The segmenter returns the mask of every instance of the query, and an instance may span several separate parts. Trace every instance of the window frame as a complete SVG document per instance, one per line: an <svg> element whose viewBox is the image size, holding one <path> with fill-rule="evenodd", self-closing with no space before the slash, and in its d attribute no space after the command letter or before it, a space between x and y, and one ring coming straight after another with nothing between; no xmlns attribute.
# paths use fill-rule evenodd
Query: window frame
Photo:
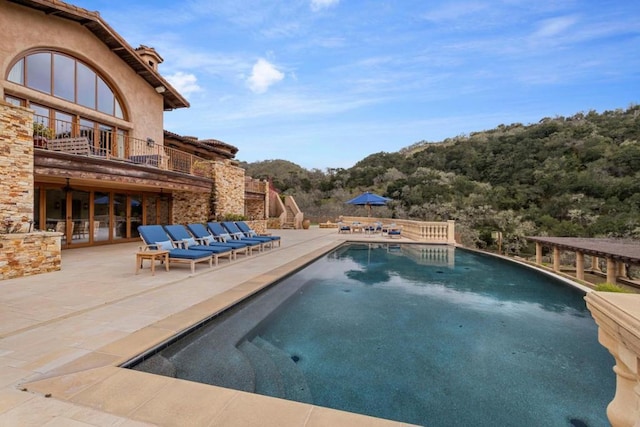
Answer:
<svg viewBox="0 0 640 427"><path fill-rule="evenodd" d="M85 62L67 53L48 49L40 49L27 52L22 55L12 62L5 77L8 81L51 96L95 111L119 119L129 121L120 95L109 82L107 78L93 67ZM71 83L73 94L72 99L55 93L62 93L56 90L56 56L60 56L73 61L73 81L58 80L60 84ZM30 82L30 77L37 77L37 74L30 74L29 67L29 58L44 55L49 54L47 81L42 80L41 84L35 84L39 81ZM84 98L81 94L85 94L93 88L93 95ZM91 85L87 90L83 90L80 85L85 83ZM107 97L107 102L101 98L100 93ZM85 73L83 77L79 78L80 72ZM86 69L93 74L86 75ZM49 86L48 91L43 90L45 86ZM40 69L40 77L45 74ZM105 105L111 104L107 111ZM108 88L109 95L103 90ZM81 102L87 100L91 102Z"/></svg>

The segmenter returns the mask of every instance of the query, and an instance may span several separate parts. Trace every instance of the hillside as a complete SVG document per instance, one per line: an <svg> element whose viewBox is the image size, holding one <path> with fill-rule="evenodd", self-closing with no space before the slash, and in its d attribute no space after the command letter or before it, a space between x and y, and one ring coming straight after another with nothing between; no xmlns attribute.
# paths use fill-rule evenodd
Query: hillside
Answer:
<svg viewBox="0 0 640 427"><path fill-rule="evenodd" d="M491 244L491 231L502 231L512 252L519 253L523 244L523 235L546 234L558 236L604 236L630 238L640 238L640 106L634 105L625 110L579 113L571 117L544 118L532 125L513 124L433 143L420 142L395 153L376 153L365 158L351 168L322 171L308 171L290 162L282 161L259 162L245 165L248 175L262 178L271 177L277 189L294 195L306 216L331 218L352 208L343 204L351 196L366 189L394 199L389 206L378 211L379 215L428 220L455 219L466 243L483 247Z"/></svg>

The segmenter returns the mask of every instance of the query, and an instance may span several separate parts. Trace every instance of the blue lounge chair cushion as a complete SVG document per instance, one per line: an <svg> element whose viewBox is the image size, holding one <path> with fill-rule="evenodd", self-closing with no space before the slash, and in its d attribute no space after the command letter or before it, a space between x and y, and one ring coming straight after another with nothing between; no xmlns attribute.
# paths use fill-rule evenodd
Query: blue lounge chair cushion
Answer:
<svg viewBox="0 0 640 427"><path fill-rule="evenodd" d="M238 228L241 231L248 237L253 238L257 238L262 239L266 238L269 240L273 241L277 241L281 239L280 236L261 236L254 230L250 228L248 224L247 224L243 221L237 221L236 224Z"/></svg>
<svg viewBox="0 0 640 427"><path fill-rule="evenodd" d="M197 259L206 258L211 256L211 254L204 251L191 250L183 249L176 249L171 250L169 254L170 258L193 259Z"/></svg>
<svg viewBox="0 0 640 427"><path fill-rule="evenodd" d="M262 242L264 243L268 242L272 242L271 238L264 236L260 236L248 237L238 226L235 222L227 221L221 223L227 230L227 231L233 235L237 235L241 240L245 240L245 239Z"/></svg>
<svg viewBox="0 0 640 427"><path fill-rule="evenodd" d="M266 242L262 240L255 238L249 238L245 237L243 233L235 225L232 221L229 226L233 227L233 231L229 230L226 225L215 222L209 222L208 225L213 234L219 236L225 236L230 239L234 242L240 241L248 244L252 246L259 246Z"/></svg>

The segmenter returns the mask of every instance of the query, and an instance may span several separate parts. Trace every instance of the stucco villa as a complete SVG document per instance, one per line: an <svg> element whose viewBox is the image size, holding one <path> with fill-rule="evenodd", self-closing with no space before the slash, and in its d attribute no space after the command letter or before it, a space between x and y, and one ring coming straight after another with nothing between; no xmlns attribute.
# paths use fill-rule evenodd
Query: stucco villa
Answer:
<svg viewBox="0 0 640 427"><path fill-rule="evenodd" d="M61 249L139 240L137 226L141 224L165 224L206 220L215 215L239 214L257 220L253 228L263 229L269 216L269 190L267 182L247 178L235 159L238 148L221 141L179 135L163 129L163 114L174 109L189 107L189 103L158 71L163 59L154 48L145 46L133 48L102 19L99 14L58 1L38 0L2 0L0 5L0 137L2 144L0 213L4 232L59 232ZM39 257L39 264L46 264L46 257Z"/></svg>

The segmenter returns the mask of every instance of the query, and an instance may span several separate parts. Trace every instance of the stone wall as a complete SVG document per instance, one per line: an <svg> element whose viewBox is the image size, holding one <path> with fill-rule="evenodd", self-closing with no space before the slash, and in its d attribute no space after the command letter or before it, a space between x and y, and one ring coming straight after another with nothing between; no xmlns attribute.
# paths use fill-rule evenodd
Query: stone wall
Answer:
<svg viewBox="0 0 640 427"><path fill-rule="evenodd" d="M244 177L245 173L244 169L234 165L232 161L217 161L213 163L213 177L215 184L216 208L215 216L222 216L230 214L239 215L244 215Z"/></svg>
<svg viewBox="0 0 640 427"><path fill-rule="evenodd" d="M0 280L15 278L60 270L61 266L61 233L51 232L37 232L33 233L0 234Z"/></svg>
<svg viewBox="0 0 640 427"><path fill-rule="evenodd" d="M14 106L0 100L0 280L60 270L61 263L61 233L51 232L30 232L33 219L34 201L33 127L32 110Z"/></svg>
<svg viewBox="0 0 640 427"><path fill-rule="evenodd" d="M264 201L258 200L245 200L245 215L247 218L252 220L257 219L265 219L265 205Z"/></svg>
<svg viewBox="0 0 640 427"><path fill-rule="evenodd" d="M17 227L17 231L29 232L29 221L33 221L34 182L33 171L34 171L33 142L32 136L33 130L33 116L31 110L20 107L16 107L0 100L0 232L5 232L5 221L11 222L13 227Z"/></svg>
<svg viewBox="0 0 640 427"><path fill-rule="evenodd" d="M209 218L209 193L182 192L173 194L173 212L172 223L177 224L200 223L206 222Z"/></svg>

